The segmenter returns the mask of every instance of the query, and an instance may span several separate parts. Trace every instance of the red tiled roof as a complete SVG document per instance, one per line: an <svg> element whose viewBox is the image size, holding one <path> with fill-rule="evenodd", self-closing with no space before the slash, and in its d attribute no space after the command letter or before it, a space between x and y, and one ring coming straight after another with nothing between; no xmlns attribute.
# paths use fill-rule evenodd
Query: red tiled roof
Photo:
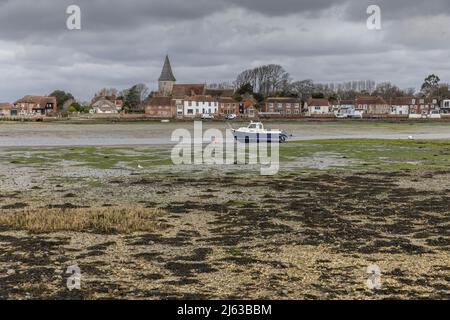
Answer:
<svg viewBox="0 0 450 320"><path fill-rule="evenodd" d="M268 97L265 102L270 103L299 103L300 101L299 99L290 97Z"/></svg>
<svg viewBox="0 0 450 320"><path fill-rule="evenodd" d="M13 108L14 107L13 104L9 103L0 103L0 109L3 110L9 110Z"/></svg>
<svg viewBox="0 0 450 320"><path fill-rule="evenodd" d="M320 99L310 98L312 99L308 99L307 104L310 106L329 106L329 100L327 99Z"/></svg>
<svg viewBox="0 0 450 320"><path fill-rule="evenodd" d="M154 97L147 99L144 104L147 106L170 106L172 103L172 99L169 97Z"/></svg>
<svg viewBox="0 0 450 320"><path fill-rule="evenodd" d="M231 97L221 97L220 99L219 97L219 102L222 103L240 103Z"/></svg>
<svg viewBox="0 0 450 320"><path fill-rule="evenodd" d="M41 96L24 96L24 97L18 100L15 104L23 103L32 104L38 104L43 105L48 103L52 103L55 107L57 103L57 102L55 97Z"/></svg>
<svg viewBox="0 0 450 320"><path fill-rule="evenodd" d="M204 95L196 95L192 96L187 96L183 99L186 101L194 101L211 102L216 101L218 100L213 97Z"/></svg>
<svg viewBox="0 0 450 320"><path fill-rule="evenodd" d="M173 96L178 98L182 98L186 96L198 95L202 95L204 94L206 85L204 84L174 84L173 87L172 94Z"/></svg>

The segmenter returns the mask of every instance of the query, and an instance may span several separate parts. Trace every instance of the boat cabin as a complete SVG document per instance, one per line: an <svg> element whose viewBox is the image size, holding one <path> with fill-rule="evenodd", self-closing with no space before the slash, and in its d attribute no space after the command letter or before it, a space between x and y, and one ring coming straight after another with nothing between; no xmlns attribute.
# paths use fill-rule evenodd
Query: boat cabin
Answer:
<svg viewBox="0 0 450 320"><path fill-rule="evenodd" d="M264 127L262 123L260 122L251 122L248 127L248 129L264 130Z"/></svg>

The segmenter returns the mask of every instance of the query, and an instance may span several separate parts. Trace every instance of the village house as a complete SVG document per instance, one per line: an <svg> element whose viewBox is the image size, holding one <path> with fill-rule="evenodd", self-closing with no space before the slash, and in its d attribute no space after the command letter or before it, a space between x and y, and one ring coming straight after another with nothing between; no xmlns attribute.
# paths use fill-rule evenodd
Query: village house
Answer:
<svg viewBox="0 0 450 320"><path fill-rule="evenodd" d="M422 117L434 114L439 114L440 112L439 99L436 97L431 97L427 98L423 97L412 97L411 99L411 103L409 112L410 116Z"/></svg>
<svg viewBox="0 0 450 320"><path fill-rule="evenodd" d="M147 117L156 118L172 118L176 116L176 110L174 102L170 97L151 97L144 102L144 107L145 113Z"/></svg>
<svg viewBox="0 0 450 320"><path fill-rule="evenodd" d="M25 96L19 100L14 103L14 106L17 110L17 115L21 116L44 115L48 115L52 113L57 111L57 102L55 97L41 96Z"/></svg>
<svg viewBox="0 0 450 320"><path fill-rule="evenodd" d="M390 100L391 110L391 114L394 115L409 115L411 110L413 109L416 103L417 99L418 98L412 97L398 97Z"/></svg>
<svg viewBox="0 0 450 320"><path fill-rule="evenodd" d="M16 116L17 114L17 110L15 109L13 104L9 103L0 103L0 117L5 117Z"/></svg>
<svg viewBox="0 0 450 320"><path fill-rule="evenodd" d="M329 100L324 98L319 99L315 98L311 98L306 101L305 104L306 115L308 116L325 115L333 115L330 104Z"/></svg>
<svg viewBox="0 0 450 320"><path fill-rule="evenodd" d="M91 102L91 109L90 113L99 114L117 114L121 112L122 111L124 102L115 95L105 96L100 95L95 97L94 97Z"/></svg>
<svg viewBox="0 0 450 320"><path fill-rule="evenodd" d="M240 106L240 102L235 100L231 97L222 97L218 99L219 105L219 112L220 114L225 116L233 114L238 115L239 115Z"/></svg>
<svg viewBox="0 0 450 320"><path fill-rule="evenodd" d="M442 101L441 108L441 113L446 114L450 114L450 99L445 99Z"/></svg>
<svg viewBox="0 0 450 320"><path fill-rule="evenodd" d="M203 115L218 115L219 109L219 102L211 96L199 95L194 96L188 96L184 98L184 106L183 115L189 117L195 117Z"/></svg>
<svg viewBox="0 0 450 320"><path fill-rule="evenodd" d="M296 98L282 97L272 97L266 99L264 105L264 113L267 115L293 116L297 116L301 114L301 105L300 101Z"/></svg>
<svg viewBox="0 0 450 320"><path fill-rule="evenodd" d="M256 106L257 106L257 102L255 98L254 99L252 95L248 97L244 97L240 103L239 104L239 111L238 116L243 117L250 118L254 118L258 116L259 115L259 111Z"/></svg>
<svg viewBox="0 0 450 320"><path fill-rule="evenodd" d="M355 98L355 110L363 114L368 115L386 115L391 113L391 108L389 104L381 97L377 96L359 96Z"/></svg>

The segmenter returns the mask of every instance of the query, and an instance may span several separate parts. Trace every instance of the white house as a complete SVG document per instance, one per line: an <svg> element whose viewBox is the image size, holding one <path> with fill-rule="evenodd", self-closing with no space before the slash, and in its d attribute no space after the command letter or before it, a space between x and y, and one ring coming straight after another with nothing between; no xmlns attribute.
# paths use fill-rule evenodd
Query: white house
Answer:
<svg viewBox="0 0 450 320"><path fill-rule="evenodd" d="M441 113L446 114L450 114L450 99L446 99L442 101Z"/></svg>
<svg viewBox="0 0 450 320"><path fill-rule="evenodd" d="M97 114L115 114L119 113L120 109L115 103L106 99L100 99L91 106L91 108L90 113Z"/></svg>
<svg viewBox="0 0 450 320"><path fill-rule="evenodd" d="M186 97L184 100L184 116L193 117L209 114L210 115L217 115L219 112L219 102L211 96L200 95L196 95L191 97Z"/></svg>
<svg viewBox="0 0 450 320"><path fill-rule="evenodd" d="M308 116L317 115L328 115L333 114L331 109L330 104L328 99L315 99L313 98L308 100L305 104L305 109L307 110L307 114Z"/></svg>
<svg viewBox="0 0 450 320"><path fill-rule="evenodd" d="M415 104L415 98L413 97L398 97L391 100L391 115L409 115L411 111L411 106Z"/></svg>

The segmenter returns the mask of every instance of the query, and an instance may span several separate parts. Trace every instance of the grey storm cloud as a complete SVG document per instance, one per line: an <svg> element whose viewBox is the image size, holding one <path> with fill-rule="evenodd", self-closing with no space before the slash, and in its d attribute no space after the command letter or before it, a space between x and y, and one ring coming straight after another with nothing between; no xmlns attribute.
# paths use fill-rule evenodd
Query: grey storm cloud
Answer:
<svg viewBox="0 0 450 320"><path fill-rule="evenodd" d="M282 64L296 80L310 78L322 82L367 79L379 81L389 80L403 87L418 86L426 75L433 72L439 74L443 80L450 81L450 66L447 58L450 53L450 1L444 0L240 0L0 0L0 101L12 101L26 94L47 94L55 89L69 90L82 100L88 100L99 88L108 87L125 88L141 81L154 89L165 54L169 53L178 80L182 82L232 82L241 70L267 63ZM382 31L370 31L366 29L367 5L380 5L383 19ZM67 7L73 4L80 6L82 17L82 30L70 31L66 29Z"/></svg>

